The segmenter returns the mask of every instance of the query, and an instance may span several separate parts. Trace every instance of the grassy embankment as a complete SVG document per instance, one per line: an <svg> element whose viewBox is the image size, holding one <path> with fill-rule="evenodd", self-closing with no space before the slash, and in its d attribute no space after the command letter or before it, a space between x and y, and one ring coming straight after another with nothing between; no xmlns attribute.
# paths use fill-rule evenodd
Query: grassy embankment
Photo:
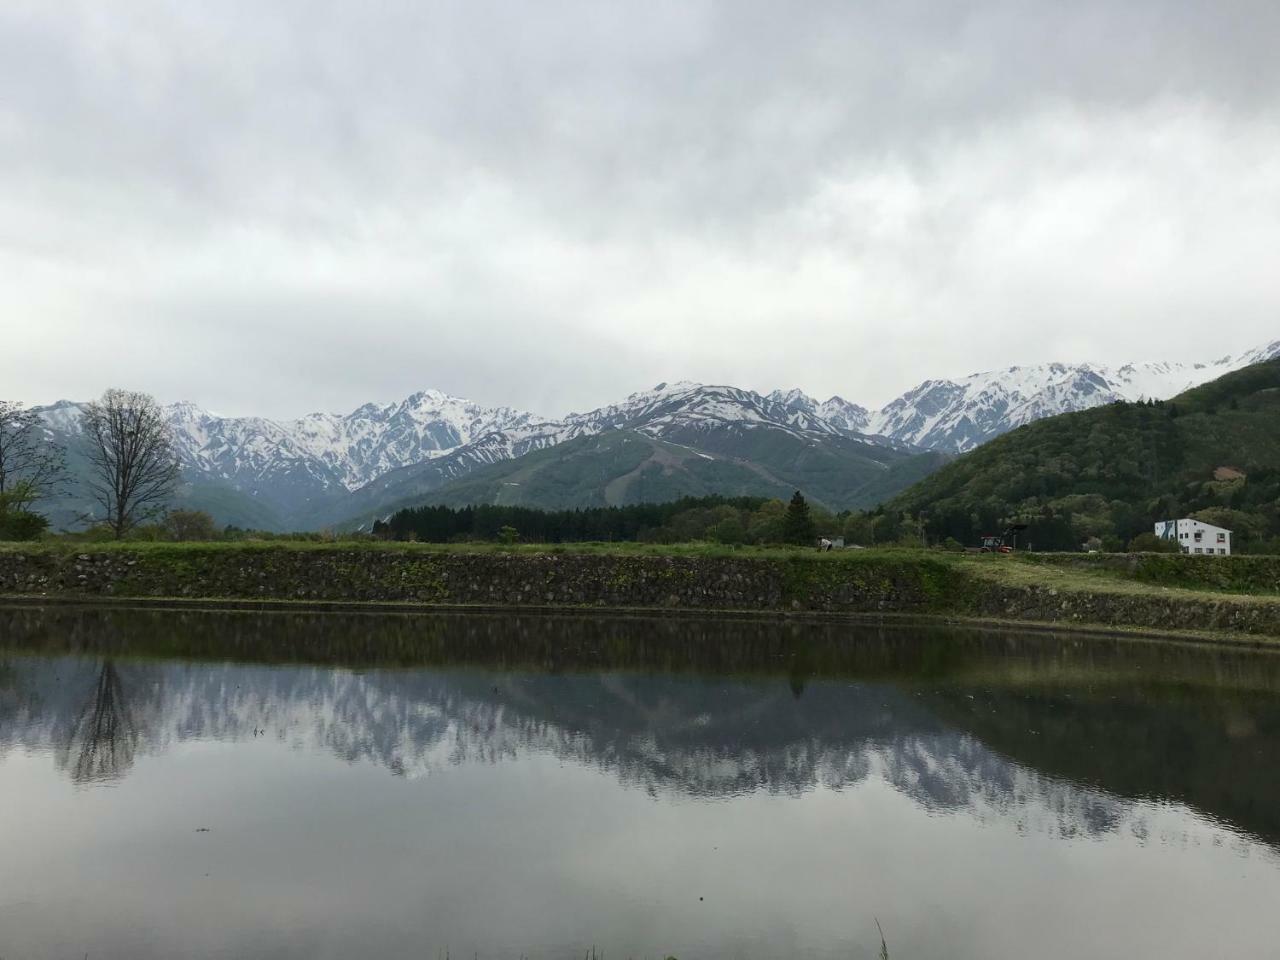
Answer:
<svg viewBox="0 0 1280 960"><path fill-rule="evenodd" d="M1025 554L1017 558L1024 564L1082 575L1095 582L1100 580L1250 596L1280 596L1280 555L1237 555L1229 558L1188 556L1177 554Z"/></svg>
<svg viewBox="0 0 1280 960"><path fill-rule="evenodd" d="M670 609L899 614L1217 635L1280 640L1280 558L1075 555L975 556L897 549L828 553L782 548L736 548L708 545L586 544L562 545L264 542L224 543L0 544L0 596L91 597L278 602L428 605L655 607Z"/></svg>

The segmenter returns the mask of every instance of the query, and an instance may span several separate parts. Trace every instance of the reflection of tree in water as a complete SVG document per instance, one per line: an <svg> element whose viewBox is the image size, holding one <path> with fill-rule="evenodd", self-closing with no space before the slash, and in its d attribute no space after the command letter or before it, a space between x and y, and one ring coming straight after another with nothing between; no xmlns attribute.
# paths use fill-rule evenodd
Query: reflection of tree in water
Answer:
<svg viewBox="0 0 1280 960"><path fill-rule="evenodd" d="M139 731L128 702L125 687L114 662L108 659L103 661L96 680L84 704L59 747L59 766L69 771L71 778L78 783L98 782L120 778L131 769L138 746Z"/></svg>

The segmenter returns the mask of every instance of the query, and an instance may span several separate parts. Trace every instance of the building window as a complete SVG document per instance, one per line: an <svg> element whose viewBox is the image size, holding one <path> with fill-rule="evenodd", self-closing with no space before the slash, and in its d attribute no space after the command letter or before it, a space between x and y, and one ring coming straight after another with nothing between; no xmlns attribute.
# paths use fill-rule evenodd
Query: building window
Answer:
<svg viewBox="0 0 1280 960"><path fill-rule="evenodd" d="M1196 555L1197 554L1202 554L1202 548L1197 547L1194 551Z"/></svg>
<svg viewBox="0 0 1280 960"><path fill-rule="evenodd" d="M1194 540L1197 542L1201 542L1203 536L1202 531L1195 531Z"/></svg>
<svg viewBox="0 0 1280 960"><path fill-rule="evenodd" d="M1220 548L1218 552L1219 552L1220 555L1226 555L1228 551L1224 548Z"/></svg>
<svg viewBox="0 0 1280 960"><path fill-rule="evenodd" d="M1221 532L1217 534L1217 543L1226 543L1226 534Z"/></svg>

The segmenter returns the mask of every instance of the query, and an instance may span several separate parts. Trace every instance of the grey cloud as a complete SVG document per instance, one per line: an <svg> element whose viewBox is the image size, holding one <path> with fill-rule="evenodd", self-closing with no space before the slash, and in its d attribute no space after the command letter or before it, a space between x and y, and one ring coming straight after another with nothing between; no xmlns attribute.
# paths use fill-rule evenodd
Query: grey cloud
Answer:
<svg viewBox="0 0 1280 960"><path fill-rule="evenodd" d="M1279 289L1257 252L1280 242L1280 177L1271 159L1280 143L1280 6L1272 2L855 2L439 3L244 3L9 3L0 16L0 312L47 331L18 341L41 356L0 358L0 380L28 400L87 394L119 380L170 396L184 385L207 405L288 414L435 386L548 410L589 406L661 378L738 379L746 386L793 384L873 403L923 377L1043 359L1225 353L1273 337ZM147 334L151 359L84 353L109 332Z"/></svg>
<svg viewBox="0 0 1280 960"><path fill-rule="evenodd" d="M806 192L809 177L958 138L1047 103L1074 102L1091 109L1128 108L1169 95L1211 100L1238 110L1276 110L1280 65L1268 40L1280 33L1280 8L1272 3L1152 3L809 3L793 8L769 2L636 4L550 3L527 9L500 2L444 4L141 4L85 5L78 17L61 4L4 30L4 88L16 92L19 134L31 138L40 167L78 175L162 184L192 198L268 209L291 206L290 189L344 190L394 201L461 184L476 171L531 188L551 201L622 199L697 215L717 202L743 217Z"/></svg>

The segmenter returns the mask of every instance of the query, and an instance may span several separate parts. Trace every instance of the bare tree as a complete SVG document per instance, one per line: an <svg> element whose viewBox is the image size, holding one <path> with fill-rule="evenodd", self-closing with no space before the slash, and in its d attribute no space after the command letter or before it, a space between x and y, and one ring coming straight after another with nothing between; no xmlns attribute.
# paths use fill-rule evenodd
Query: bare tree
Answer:
<svg viewBox="0 0 1280 960"><path fill-rule="evenodd" d="M99 400L86 405L81 422L87 448L86 454L92 469L88 485L95 500L102 508L104 520L119 539L135 524L162 512L178 480L178 466L173 449L171 431L158 404L149 394L110 388Z"/></svg>
<svg viewBox="0 0 1280 960"><path fill-rule="evenodd" d="M42 437L41 417L36 411L25 409L21 403L0 400L0 502L7 510L26 511L35 502L56 492L65 479L65 462L62 450Z"/></svg>

